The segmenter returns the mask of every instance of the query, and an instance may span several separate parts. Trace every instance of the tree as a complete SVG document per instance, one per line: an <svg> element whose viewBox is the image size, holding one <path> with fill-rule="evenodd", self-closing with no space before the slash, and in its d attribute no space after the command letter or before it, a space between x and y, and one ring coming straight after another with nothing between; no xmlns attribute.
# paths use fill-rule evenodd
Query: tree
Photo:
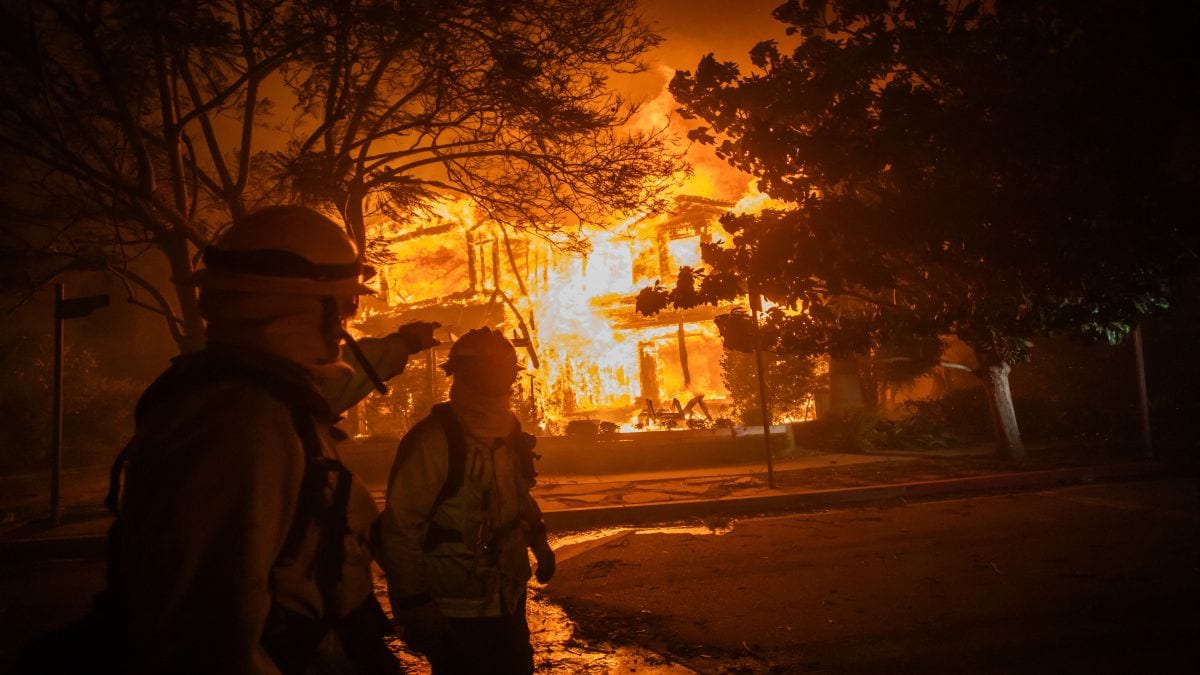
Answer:
<svg viewBox="0 0 1200 675"><path fill-rule="evenodd" d="M445 0L437 2L387 3L361 2L335 12L324 3L298 3L318 21L335 26L328 39L311 44L303 58L288 66L288 80L305 118L287 151L275 155L280 171L300 197L339 210L361 247L367 245L366 218L374 213L400 220L442 195L467 196L488 219L579 245L579 225L654 208L673 174L681 168L677 158L665 151L661 132L642 133L623 128L637 109L606 88L608 74L641 70L640 55L660 41L635 14L636 0Z"/></svg>
<svg viewBox="0 0 1200 675"><path fill-rule="evenodd" d="M6 171L22 175L19 185L6 185L5 257L30 268L22 281L31 289L69 269L106 269L126 282L131 301L162 315L173 338L185 351L202 345L203 328L194 288L188 284L197 250L207 244L218 225L244 212L258 194L255 175L256 131L270 111L262 86L306 44L328 29L297 23L297 14L275 0L186 0L164 3L129 0L3 0L0 11L0 144L6 156ZM141 273L134 262L152 252L163 256L170 271L169 289Z"/></svg>
<svg viewBox="0 0 1200 675"><path fill-rule="evenodd" d="M808 356L780 355L768 355L764 363L767 380L772 385L767 389L768 408L773 419L802 419L812 412L815 396L820 389L816 359ZM722 356L722 378L732 401L734 415L742 424L756 426L763 425L760 392L754 355L727 349Z"/></svg>
<svg viewBox="0 0 1200 675"><path fill-rule="evenodd" d="M298 196L339 213L364 251L367 212L400 217L451 191L467 195L498 222L568 236L567 243L580 243L574 225L653 205L679 164L662 146L659 135L621 131L634 109L605 90L607 72L640 68L636 58L658 40L633 13L633 1L524 2L468 1L183 0L164 4L136 0L0 0L0 157L7 180L0 201L8 216L0 225L3 286L32 290L70 269L106 269L126 282L130 300L159 314L183 351L202 345L203 329L195 290L188 282L199 253L221 226L259 203ZM164 259L169 283L147 273L146 259ZM289 148L280 151L277 129L297 135Z"/></svg>
<svg viewBox="0 0 1200 675"><path fill-rule="evenodd" d="M712 145L731 164L758 177L760 189L792 207L721 219L732 241L705 249L706 270L690 271L674 289L645 289L640 303L648 312L667 303L686 305L760 294L776 303L759 327L744 319L724 322L724 338L738 343L749 333L775 350L804 354L864 352L906 340L956 335L977 351L995 426L999 451L1018 460L1024 453L1007 381L1011 367L1028 357L1032 336L1065 333L1113 342L1121 340L1143 316L1166 307L1176 278L1196 265L1197 114L1189 93L1196 78L1196 7L1104 0L1001 2L964 0L790 0L773 13L799 41L788 54L773 42L760 43L750 53L756 72L743 76L736 65L707 56L693 72L678 72L670 87L686 115L703 121L691 138Z"/></svg>

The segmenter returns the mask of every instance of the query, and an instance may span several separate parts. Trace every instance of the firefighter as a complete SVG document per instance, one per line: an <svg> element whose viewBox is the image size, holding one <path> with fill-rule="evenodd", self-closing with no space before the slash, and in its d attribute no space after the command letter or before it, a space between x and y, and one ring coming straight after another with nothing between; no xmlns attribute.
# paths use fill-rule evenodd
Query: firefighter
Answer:
<svg viewBox="0 0 1200 675"><path fill-rule="evenodd" d="M263 208L235 222L203 255L204 267L195 275L209 343L202 351L182 356L145 392L138 404L135 435L123 453L124 485L111 491L117 515L111 536L110 583L100 603L121 628L117 637L129 673L377 674L398 672L398 665L383 640L390 627L374 597L367 532L378 511L368 490L338 459L334 410L321 393L322 384L352 377L350 366L340 356L345 320L354 312L359 294L368 293L358 251L339 225L315 211L294 205ZM398 338L413 350L430 346L432 330L419 327ZM395 353L387 373L404 367Z"/></svg>
<svg viewBox="0 0 1200 675"><path fill-rule="evenodd" d="M488 673L519 674L533 671L533 656L525 610L526 588L531 572L527 550L532 549L537 561L537 580L546 584L554 573L555 561L539 508L529 492L534 483L533 437L522 432L510 408L511 388L520 369L513 345L497 331L482 327L464 334L451 348L444 370L453 378L448 402L439 404L402 439L392 470L380 531L380 563L386 573L392 612L408 646L428 657L435 675Z"/></svg>

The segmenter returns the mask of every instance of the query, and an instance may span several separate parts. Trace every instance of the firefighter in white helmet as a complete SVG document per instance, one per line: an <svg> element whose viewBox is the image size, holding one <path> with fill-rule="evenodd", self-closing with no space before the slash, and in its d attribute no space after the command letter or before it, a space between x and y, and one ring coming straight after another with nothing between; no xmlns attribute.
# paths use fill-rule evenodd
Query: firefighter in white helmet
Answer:
<svg viewBox="0 0 1200 675"><path fill-rule="evenodd" d="M338 461L336 416L320 390L321 384L351 377L352 369L340 355L344 321L354 312L359 294L367 293L359 253L340 226L317 212L298 206L276 206L257 211L234 223L204 254L204 267L196 276L209 342L203 351L179 357L139 400L136 433L124 453L124 487L115 480L111 496L117 516L111 540L110 585L99 606L112 615L128 673L395 673L399 667L381 637L389 629L373 594L367 531L378 513L369 491ZM383 374L394 374L408 354L433 345L431 325L402 330L391 364L382 363Z"/></svg>
<svg viewBox="0 0 1200 675"><path fill-rule="evenodd" d="M511 388L520 369L513 346L499 331L483 328L468 332L452 345L444 370L453 377L448 403L439 404L401 440L390 478L386 505L380 521L379 561L387 576L392 610L407 645L428 657L435 675L491 673L513 675L533 672L533 657L525 611L526 585L531 573L527 550L534 550L539 582L549 582L556 564L539 508L529 492L534 483L533 437L524 433L510 409Z"/></svg>

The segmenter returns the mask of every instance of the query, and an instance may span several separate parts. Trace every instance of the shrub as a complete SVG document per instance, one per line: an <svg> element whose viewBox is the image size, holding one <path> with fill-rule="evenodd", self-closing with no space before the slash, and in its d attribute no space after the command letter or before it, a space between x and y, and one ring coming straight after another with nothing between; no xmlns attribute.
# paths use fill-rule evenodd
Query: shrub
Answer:
<svg viewBox="0 0 1200 675"><path fill-rule="evenodd" d="M63 449L65 466L78 466L103 464L111 461L133 432L133 408L145 384L104 372L95 354L86 349L73 348L69 344L64 351L63 416ZM0 385L0 473L26 472L47 466L50 448L52 392L51 385L53 362L52 345L29 332L15 334L0 344L0 357L6 374Z"/></svg>
<svg viewBox="0 0 1200 675"><path fill-rule="evenodd" d="M804 417L817 390L821 385L817 374L818 362L816 358L793 356L778 356L764 352L764 363L766 370L768 401L773 419L799 419ZM755 354L726 350L722 358L723 379L732 399L734 413L743 425L762 425L761 407Z"/></svg>

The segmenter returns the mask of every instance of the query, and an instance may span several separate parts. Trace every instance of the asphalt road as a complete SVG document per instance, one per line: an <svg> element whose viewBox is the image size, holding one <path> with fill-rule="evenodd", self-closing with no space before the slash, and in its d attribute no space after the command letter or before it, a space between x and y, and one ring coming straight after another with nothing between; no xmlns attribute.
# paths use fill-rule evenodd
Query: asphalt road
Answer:
<svg viewBox="0 0 1200 675"><path fill-rule="evenodd" d="M621 532L567 546L561 550L558 576L538 595L562 606L588 639L583 644L538 624L562 619L534 617L541 672L584 672L577 663L593 657L579 646L615 643L645 647L700 672L963 673L1200 673L1200 491L1194 478L1066 488L1041 492L862 508L737 521L726 534ZM16 648L32 635L80 614L104 580L101 560L0 563L0 672L7 672ZM638 674L666 670L635 654ZM607 664L587 672L635 672Z"/></svg>
<svg viewBox="0 0 1200 675"><path fill-rule="evenodd" d="M1195 478L1067 488L1040 492L744 520L722 535L654 533L621 534L563 549L558 574L544 593L562 605L587 636L643 645L703 672L960 673L1200 673L1200 502Z"/></svg>

